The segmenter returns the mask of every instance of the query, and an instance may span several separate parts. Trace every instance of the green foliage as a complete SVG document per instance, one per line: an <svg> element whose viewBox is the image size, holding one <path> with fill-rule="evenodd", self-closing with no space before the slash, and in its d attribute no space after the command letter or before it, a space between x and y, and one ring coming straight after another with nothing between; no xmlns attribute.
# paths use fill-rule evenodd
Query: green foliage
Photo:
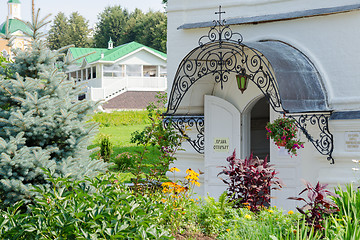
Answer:
<svg viewBox="0 0 360 240"><path fill-rule="evenodd" d="M118 46L122 44L127 43L122 39L122 35L126 32L124 31L129 17L129 14L126 9L124 9L119 6L110 6L106 8L105 7L104 11L99 14L96 29L94 36L94 42L96 47L101 48L107 48L110 37L114 43L114 46Z"/></svg>
<svg viewBox="0 0 360 240"><path fill-rule="evenodd" d="M149 122L148 118L146 117L148 116L146 111L116 111L109 113L103 112L99 112L93 115L92 121L94 121L100 124L100 127L111 127L122 126L142 124L148 124Z"/></svg>
<svg viewBox="0 0 360 240"><path fill-rule="evenodd" d="M275 207L263 208L257 213L251 212L247 207L235 209L227 199L226 193L222 194L218 201L210 197L199 200L185 197L174 198L172 194L165 194L160 192L148 194L135 194L127 187L118 183L122 181L117 175L104 175L79 181L68 177L56 178L51 177L50 171L46 171L46 179L52 188L46 188L42 186L36 187L37 196L34 202L28 206L29 212L22 212L24 202L20 201L5 210L0 210L0 239L7 239L171 239L175 236L188 239L208 239L231 240L243 239L250 240L318 240L322 239L333 240L357 240L360 236L358 213L359 191L348 186L347 191L343 191L339 188L336 192L340 196L333 199L340 205L340 212L325 218L325 230L316 232L299 213L295 214L291 211L285 213Z"/></svg>
<svg viewBox="0 0 360 240"><path fill-rule="evenodd" d="M53 188L47 189L39 186L36 189L38 196L35 203L29 206L30 210L27 214L23 214L19 209L21 206L22 202L10 208L6 211L2 211L0 217L0 238L3 239L169 239L172 237L165 228L159 224L162 214L162 203L155 201L147 195L139 195L135 196L124 186L117 184L118 180L115 176L104 175L104 176L92 179L88 178L82 181L74 181L70 178L49 178Z"/></svg>
<svg viewBox="0 0 360 240"><path fill-rule="evenodd" d="M297 223L302 224L299 220L300 215L291 213L285 214L280 210L276 208L263 208L257 213L252 212L247 208L233 208L232 203L227 200L225 191L220 197L218 201L210 197L204 199L205 201L199 207L197 214L197 221L198 227L207 235L214 236L218 239L228 240L231 239L245 239L249 240L268 239L301 239L295 237L299 233L296 231ZM305 236L307 236L308 231L305 231ZM308 238L300 238L304 240Z"/></svg>
<svg viewBox="0 0 360 240"><path fill-rule="evenodd" d="M144 15L139 9L135 9L134 13L131 13L125 29L126 34L123 41L128 42L135 41L158 50L166 53L167 29L167 18L165 14L161 12L154 12L150 11Z"/></svg>
<svg viewBox="0 0 360 240"><path fill-rule="evenodd" d="M114 43L114 46L118 46L133 41L135 41L163 52L166 52L167 26L167 19L166 14L159 12L149 12L144 14L140 9L136 9L131 13L119 6L115 6L111 7L107 7L99 16L96 31L94 37L95 46L100 47L107 48L110 36Z"/></svg>
<svg viewBox="0 0 360 240"><path fill-rule="evenodd" d="M76 46L74 47L90 47L92 44L91 40L89 37L90 30L88 24L89 21L87 20L77 12L72 12L69 18L69 31L70 43L74 45Z"/></svg>
<svg viewBox="0 0 360 240"><path fill-rule="evenodd" d="M88 20L87 20L77 12L72 12L69 18L66 17L64 13L60 12L55 16L53 24L50 29L47 41L50 49L56 50L69 45L75 45L75 47L89 47L92 45L92 41L89 37L90 30L88 24Z"/></svg>
<svg viewBox="0 0 360 240"><path fill-rule="evenodd" d="M74 178L82 178L87 175L93 175L98 174L98 170L106 170L106 165L101 161L92 161L89 157L89 153L86 149L89 138L97 127L94 123L86 123L96 106L91 101L74 101L82 89L66 79L66 75L54 66L64 66L61 53L47 49L45 42L40 39L41 35L38 28L44 25L44 20L39 21L37 14L34 18L35 22L30 27L34 29L33 40L28 48L23 51L19 49L15 50L15 61L7 65L14 74L9 76L0 75L0 129L0 145L0 187L1 199L5 205L9 205L20 199L28 201L34 197L31 190L34 186L46 184L45 177L41 170L42 166L52 169L56 176L70 175Z"/></svg>
<svg viewBox="0 0 360 240"><path fill-rule="evenodd" d="M60 12L54 17L53 24L51 27L49 31L48 39L47 39L49 46L50 49L59 49L66 46L71 44L70 42L69 29L69 25L68 20L64 13Z"/></svg>
<svg viewBox="0 0 360 240"><path fill-rule="evenodd" d="M359 188L354 189L353 184L348 184L350 185L346 185L346 191L342 190L339 186L335 191L338 197L331 197L335 203L339 208L339 211L326 221L325 227L325 231L324 235L329 239L360 239L360 226L359 222L360 218L360 192Z"/></svg>
<svg viewBox="0 0 360 240"><path fill-rule="evenodd" d="M117 168L123 171L125 170L129 170L130 168L134 167L134 164L133 155L128 152L124 152L120 154L115 157L114 162L117 166Z"/></svg>
<svg viewBox="0 0 360 240"><path fill-rule="evenodd" d="M109 162L110 160L111 154L113 151L113 145L110 140L110 136L108 135L102 135L100 141L100 155L102 159L106 162Z"/></svg>
<svg viewBox="0 0 360 240"><path fill-rule="evenodd" d="M4 75L6 78L6 76L10 76L12 75L8 66L8 62L9 64L10 62L6 57L5 58L1 52L0 54L0 75Z"/></svg>
<svg viewBox="0 0 360 240"><path fill-rule="evenodd" d="M164 125L164 117L162 113L162 108L166 101L166 95L160 94L156 96L158 99L157 103L152 103L147 107L148 117L151 123L142 131L137 131L133 133L131 141L143 147L143 151L138 155L133 155L136 168L132 172L136 177L133 182L136 185L135 190L141 183L141 179L145 174L146 181L158 181L164 177L169 168L169 165L176 160L175 155L176 151L180 150L181 143L185 140L185 137L178 132L171 124ZM159 161L151 165L145 164L145 154L151 146L152 146L158 149L160 153Z"/></svg>

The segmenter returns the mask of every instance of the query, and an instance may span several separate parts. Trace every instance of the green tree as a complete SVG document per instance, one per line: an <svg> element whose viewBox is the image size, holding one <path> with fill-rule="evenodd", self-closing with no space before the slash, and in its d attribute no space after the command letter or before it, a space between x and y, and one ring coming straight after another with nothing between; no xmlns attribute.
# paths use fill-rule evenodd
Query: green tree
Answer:
<svg viewBox="0 0 360 240"><path fill-rule="evenodd" d="M119 6L113 6L111 7L107 7L99 16L99 17L94 36L94 42L96 47L107 48L110 37L114 43L114 46L117 46L126 43L123 36L125 33L124 29L125 29L129 16L127 10L122 8Z"/></svg>
<svg viewBox="0 0 360 240"><path fill-rule="evenodd" d="M53 25L52 25L49 31L48 39L49 48L55 50L53 49L58 49L65 46L70 45L69 30L70 30L68 20L64 13L60 12L54 17Z"/></svg>
<svg viewBox="0 0 360 240"><path fill-rule="evenodd" d="M74 12L70 15L69 20L69 30L70 42L76 46L74 47L90 47L91 45L91 40L89 37L90 30L88 24L88 20L87 20L77 12Z"/></svg>
<svg viewBox="0 0 360 240"><path fill-rule="evenodd" d="M167 26L167 18L165 13L151 11L145 14L140 9L136 9L130 14L119 6L107 7L99 16L99 21L97 25L97 29L94 36L94 40L96 47L100 47L107 48L110 36L116 46L133 41L135 41L161 51L166 52Z"/></svg>
<svg viewBox="0 0 360 240"><path fill-rule="evenodd" d="M143 14L140 10L136 9L134 13L130 14L129 20L127 26L125 30L124 38L126 38L125 42L135 41L166 53L167 28L167 18L165 13L151 11L145 14Z"/></svg>
<svg viewBox="0 0 360 240"><path fill-rule="evenodd" d="M71 44L75 45L77 47L89 47L92 45L92 41L89 37L90 30L88 24L88 20L87 20L77 12L72 13L68 19L64 13L60 12L55 18L53 24L50 29L48 38L48 42L50 49L55 50L67 46Z"/></svg>
<svg viewBox="0 0 360 240"><path fill-rule="evenodd" d="M50 187L42 168L50 169L54 176L70 176L75 179L81 179L87 176L98 174L98 170L106 170L106 165L101 161L90 160L87 148L89 138L94 132L97 126L87 122L96 105L88 100L76 101L78 95L81 91L81 87L73 82L66 79L66 75L57 68L64 66L62 59L63 55L56 51L49 50L43 40L37 26L43 26L45 21L38 21L38 13L31 27L34 31L33 38L26 50L15 49L15 60L7 65L13 74L9 76L0 75L0 199L4 205L9 205L19 200L31 201L33 197L32 189L36 186Z"/></svg>

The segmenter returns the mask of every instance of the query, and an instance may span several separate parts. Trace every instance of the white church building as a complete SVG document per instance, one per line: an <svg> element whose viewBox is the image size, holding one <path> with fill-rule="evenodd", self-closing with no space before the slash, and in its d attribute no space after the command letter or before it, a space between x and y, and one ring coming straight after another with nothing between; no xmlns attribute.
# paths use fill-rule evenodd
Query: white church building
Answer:
<svg viewBox="0 0 360 240"><path fill-rule="evenodd" d="M201 180L202 186L194 190L201 195L218 196L227 188L217 176L222 169L218 167L227 164L226 159L236 148L237 158L246 158L252 153L261 157L268 156L285 185L283 189L272 192L272 204L287 209L294 209L298 202L286 198L297 195L304 187L301 178L314 184L318 181L329 184L330 188L338 185L349 183L357 178L352 159L360 159L360 27L360 4L358 0L227 0L217 1L213 0L183 1L169 0L167 9L168 19L168 97L167 116L172 118L175 127L180 128L189 127L188 140L182 147L187 150L177 153L178 160L174 163L185 175L185 169L190 168L204 172ZM300 130L299 138L305 143L303 149L298 149L298 156L291 156L266 137L265 124L285 114L288 117L295 119ZM247 87L243 92L239 90L236 79L236 75L245 76L249 79ZM215 146L219 142L223 142L225 147L220 150Z"/></svg>

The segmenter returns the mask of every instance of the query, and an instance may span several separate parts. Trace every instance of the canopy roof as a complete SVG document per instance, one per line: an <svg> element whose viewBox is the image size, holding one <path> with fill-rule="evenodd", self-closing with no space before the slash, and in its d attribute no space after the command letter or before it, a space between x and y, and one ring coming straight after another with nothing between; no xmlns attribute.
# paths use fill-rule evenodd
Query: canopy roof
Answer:
<svg viewBox="0 0 360 240"><path fill-rule="evenodd" d="M214 88L217 83L226 84L227 79L235 79L234 77L229 78L229 73L238 74L243 70L252 75L252 80L268 98L270 104L275 111L282 112L296 113L317 112L325 112L330 111L327 104L327 98L325 89L323 86L321 76L311 61L302 53L293 47L278 41L264 41L258 42L240 43L232 41L227 41L219 42L215 41L198 46L186 55L180 64L176 73L170 94L167 114L173 115L177 112L178 107L201 106L201 103L194 101L188 101L190 96L185 97L187 93L198 95L197 101L201 101L203 94L212 94ZM194 87L199 79L202 79L200 88ZM208 86L203 85L205 80ZM187 100L183 103L184 96Z"/></svg>
<svg viewBox="0 0 360 240"><path fill-rule="evenodd" d="M263 42L257 42L245 43L246 46L253 48L262 53L270 63L275 75L276 80L282 105L284 110L290 112L306 112L329 111L327 104L327 97L323 86L321 77L314 65L307 57L298 50L284 43L276 41L265 41Z"/></svg>

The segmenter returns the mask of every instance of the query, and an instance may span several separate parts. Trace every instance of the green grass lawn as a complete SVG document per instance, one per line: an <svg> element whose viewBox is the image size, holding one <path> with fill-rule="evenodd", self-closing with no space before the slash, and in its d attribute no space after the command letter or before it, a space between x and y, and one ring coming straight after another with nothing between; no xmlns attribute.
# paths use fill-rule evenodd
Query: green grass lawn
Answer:
<svg viewBox="0 0 360 240"><path fill-rule="evenodd" d="M143 147L130 142L131 140L131 134L136 131L142 131L148 123L148 121L146 118L146 111L123 111L125 112L102 113L98 113L94 116L93 120L101 124L99 129L99 133L94 137L93 144L89 146L89 149L93 149L99 147L99 139L102 133L110 136L110 140L113 145L113 152L111 155L112 162L119 154L126 152L133 154L141 154L143 151ZM149 147L148 151L145 155L145 163L152 163L156 162L159 158L159 151L153 147ZM123 171L123 169L119 169L116 165L109 170L111 170L116 172ZM96 159L97 153L93 153L91 156ZM123 173L126 175L127 173Z"/></svg>
<svg viewBox="0 0 360 240"><path fill-rule="evenodd" d="M131 133L135 132L136 131L141 131L147 125L145 124L136 124L134 125L126 125L116 126L106 127L102 127L99 129L100 133L110 135L111 137L111 141L114 146L129 147L134 146L136 145L130 142L131 137Z"/></svg>

